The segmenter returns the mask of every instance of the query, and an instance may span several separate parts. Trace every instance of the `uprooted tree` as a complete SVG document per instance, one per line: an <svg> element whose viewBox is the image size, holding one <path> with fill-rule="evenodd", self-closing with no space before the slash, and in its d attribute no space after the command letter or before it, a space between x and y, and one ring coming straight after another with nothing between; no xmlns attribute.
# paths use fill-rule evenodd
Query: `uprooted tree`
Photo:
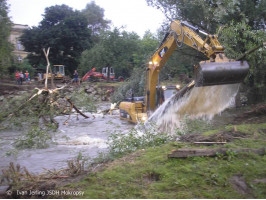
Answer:
<svg viewBox="0 0 266 200"><path fill-rule="evenodd" d="M67 85L57 88L55 86L51 78L51 84L48 84L48 72L50 72L52 78L52 71L48 57L50 49L49 47L46 52L44 48L43 51L47 61L46 73L46 77L43 88L35 88L31 94L27 94L26 96L16 97L10 100L10 102L6 102L1 109L0 119L0 123L6 128L14 125L28 131L30 127L31 128L37 127L40 129L48 129L52 127L56 129L58 126L58 122L54 118L58 115L62 114L69 115L68 121L73 109L79 114L86 118L90 118L80 111L77 106L75 106L71 99L63 94L63 90ZM48 88L51 87L51 89Z"/></svg>

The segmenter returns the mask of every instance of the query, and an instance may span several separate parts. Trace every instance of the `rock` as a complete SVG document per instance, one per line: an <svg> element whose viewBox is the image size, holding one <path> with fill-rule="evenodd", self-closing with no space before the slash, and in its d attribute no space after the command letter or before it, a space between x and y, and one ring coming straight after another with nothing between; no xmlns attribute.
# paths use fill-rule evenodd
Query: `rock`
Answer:
<svg viewBox="0 0 266 200"><path fill-rule="evenodd" d="M94 90L94 88L92 87L90 87L85 90L87 93L92 93Z"/></svg>
<svg viewBox="0 0 266 200"><path fill-rule="evenodd" d="M9 95L8 98L14 98L14 95Z"/></svg>
<svg viewBox="0 0 266 200"><path fill-rule="evenodd" d="M97 91L94 90L91 94L93 95L97 95L98 94Z"/></svg>
<svg viewBox="0 0 266 200"><path fill-rule="evenodd" d="M18 94L16 95L22 95L26 93L28 91L20 91L16 93Z"/></svg>
<svg viewBox="0 0 266 200"><path fill-rule="evenodd" d="M4 96L0 96L0 101L3 101L4 100Z"/></svg>
<svg viewBox="0 0 266 200"><path fill-rule="evenodd" d="M101 99L103 101L107 101L107 100L106 96L102 96Z"/></svg>
<svg viewBox="0 0 266 200"><path fill-rule="evenodd" d="M84 92L84 88L80 88L78 91L78 93L83 93Z"/></svg>

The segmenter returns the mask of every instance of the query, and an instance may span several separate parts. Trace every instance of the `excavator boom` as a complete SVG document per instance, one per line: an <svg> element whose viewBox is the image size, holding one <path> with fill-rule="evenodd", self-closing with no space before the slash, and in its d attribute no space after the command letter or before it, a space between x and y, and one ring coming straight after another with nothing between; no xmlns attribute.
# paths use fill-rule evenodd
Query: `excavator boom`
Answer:
<svg viewBox="0 0 266 200"><path fill-rule="evenodd" d="M169 31L164 38L160 46L152 56L146 69L145 97L145 101L120 102L120 109L124 115L120 115L121 119L127 119L127 120L135 123L139 121L145 121L142 119L147 119L147 112L156 109L156 88L160 71L163 67L175 49L180 47L184 44L204 54L209 60L200 62L199 64L195 66L194 75L194 80L186 86L188 90L195 86L198 87L226 84L241 83L247 74L249 69L247 62L237 61L228 59L224 54L224 48L218 40L217 35L211 35L189 24L176 20L171 23ZM205 39L202 39L199 34L204 35ZM127 118L123 117L127 115Z"/></svg>

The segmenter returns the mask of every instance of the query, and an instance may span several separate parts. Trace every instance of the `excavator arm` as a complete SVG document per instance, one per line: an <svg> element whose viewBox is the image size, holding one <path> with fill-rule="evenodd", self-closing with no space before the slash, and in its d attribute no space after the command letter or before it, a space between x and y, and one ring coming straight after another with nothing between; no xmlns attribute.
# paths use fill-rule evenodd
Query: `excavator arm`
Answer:
<svg viewBox="0 0 266 200"><path fill-rule="evenodd" d="M195 76L193 81L181 90L179 94L184 93L189 89L195 86L198 87L225 84L241 83L247 74L249 67L247 62L229 60L224 54L224 48L218 40L216 35L210 35L199 29L183 22L176 20L171 23L169 31L164 38L160 46L152 56L146 69L145 97L145 101L135 100L134 98L130 101L120 103L120 118L135 123L139 121L145 121L147 118L147 111L156 109L156 88L160 71L163 67L176 48L180 47L184 44L202 53L207 56L209 60L200 62L199 64L195 66L194 72ZM202 39L198 34L204 35L205 39Z"/></svg>
<svg viewBox="0 0 266 200"><path fill-rule="evenodd" d="M228 84L240 82L244 79L248 71L248 65L246 62L242 63L239 61L232 61L226 58L224 54L224 48L217 39L217 35L211 35L206 33L202 31L197 28L183 22L176 20L171 23L169 33L167 33L160 46L157 50L153 55L150 60L147 68L146 85L146 104L147 110L153 110L156 108L155 101L156 85L158 82L159 73L162 68L165 64L176 48L180 47L184 44L206 55L210 60L202 62L195 67L195 80L193 84L197 86L217 85L222 84ZM198 33L202 34L206 37L204 40L200 37Z"/></svg>

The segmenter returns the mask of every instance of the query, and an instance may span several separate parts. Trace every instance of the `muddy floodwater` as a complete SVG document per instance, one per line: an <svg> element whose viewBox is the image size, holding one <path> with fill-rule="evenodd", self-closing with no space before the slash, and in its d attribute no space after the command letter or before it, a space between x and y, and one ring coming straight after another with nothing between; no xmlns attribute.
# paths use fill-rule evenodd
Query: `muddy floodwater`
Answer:
<svg viewBox="0 0 266 200"><path fill-rule="evenodd" d="M67 125L63 124L69 116L59 116L55 118L58 123L59 121L59 127L57 131L52 134L52 141L48 148L42 149L32 149L16 150L13 144L17 138L18 138L24 133L21 131L4 131L0 132L0 174L2 173L2 169L6 169L9 165L10 161L23 167L26 167L30 172L38 174L43 172L47 169L51 170L55 169L56 170L67 167L67 161L74 159L81 155L86 159L91 161L99 155L99 153L108 151L107 139L115 131L126 132L135 126L125 121L120 120L119 117L118 112L114 112L114 115L108 115L85 113L91 118L86 119L79 115L77 121L77 115L72 115ZM108 104L101 104L99 108L103 110L110 107L110 103Z"/></svg>

